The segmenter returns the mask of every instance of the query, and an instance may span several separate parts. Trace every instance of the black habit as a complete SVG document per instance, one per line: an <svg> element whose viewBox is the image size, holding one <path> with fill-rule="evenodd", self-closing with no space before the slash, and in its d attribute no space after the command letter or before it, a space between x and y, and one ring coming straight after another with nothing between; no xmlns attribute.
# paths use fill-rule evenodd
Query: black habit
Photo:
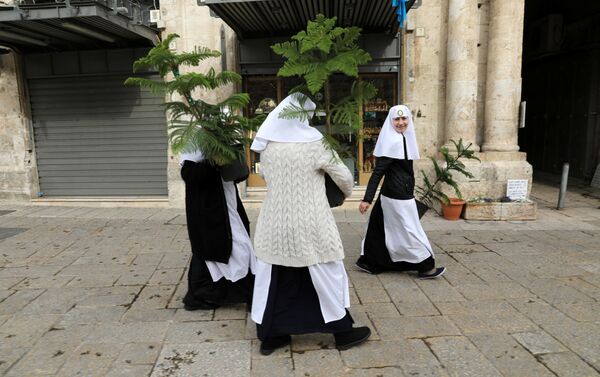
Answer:
<svg viewBox="0 0 600 377"><path fill-rule="evenodd" d="M226 199L220 172L217 168L205 161L197 162L185 160L180 173L186 185L186 209L187 227L192 250L192 257L188 274L188 291L183 300L186 308L190 310L199 309L210 309L224 303L241 302L251 302L254 277L249 271L247 276L235 282L228 281L224 277L214 283L205 261L228 263L232 252L232 235ZM249 221L236 188L237 211L249 235L250 233Z"/></svg>
<svg viewBox="0 0 600 377"><path fill-rule="evenodd" d="M198 163L185 160L180 173L186 185L186 198L185 196L187 227L193 254L202 260L227 263L230 257L232 248L232 236L224 190L219 170L214 166L204 161ZM237 210L244 225L249 234L249 221L236 189Z"/></svg>

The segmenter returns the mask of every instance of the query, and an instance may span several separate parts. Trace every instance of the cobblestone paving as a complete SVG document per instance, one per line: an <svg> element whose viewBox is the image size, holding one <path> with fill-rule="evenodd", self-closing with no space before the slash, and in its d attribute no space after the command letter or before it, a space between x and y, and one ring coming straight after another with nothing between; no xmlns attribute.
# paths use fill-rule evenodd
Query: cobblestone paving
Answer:
<svg viewBox="0 0 600 377"><path fill-rule="evenodd" d="M367 218L358 214L354 204L334 211L346 250L352 303L350 311L358 324L371 327L374 336L365 345L342 352L335 349L331 335L294 336L292 344L268 357L260 356L253 326L244 305L225 307L212 311L185 312L180 301L186 289L186 269L189 258L189 247L182 210L150 208L97 208L0 204L0 310L0 375L13 376L324 376L600 376L600 200L572 195L575 205L559 212L550 208L555 194L552 188L538 187L539 220L534 222L449 222L428 213L423 224L436 252L438 263L449 268L442 280L420 281L410 274L386 273L375 276L360 272L353 266ZM249 208L251 220L256 219L258 208Z"/></svg>

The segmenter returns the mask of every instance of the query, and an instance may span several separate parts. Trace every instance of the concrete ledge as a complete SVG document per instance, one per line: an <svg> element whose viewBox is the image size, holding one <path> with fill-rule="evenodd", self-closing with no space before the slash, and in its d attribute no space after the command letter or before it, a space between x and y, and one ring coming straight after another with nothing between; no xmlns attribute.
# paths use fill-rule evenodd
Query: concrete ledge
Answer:
<svg viewBox="0 0 600 377"><path fill-rule="evenodd" d="M487 220L491 221L522 220L536 220L537 210L537 203L530 201L526 202L511 202L473 203L466 203L463 215L464 219L469 220Z"/></svg>
<svg viewBox="0 0 600 377"><path fill-rule="evenodd" d="M78 198L68 197L63 198L59 197L54 197L52 198L41 198L31 199L30 202L37 205L58 206L98 207L104 208L123 207L143 207L164 208L169 207L169 199L166 197L82 197Z"/></svg>

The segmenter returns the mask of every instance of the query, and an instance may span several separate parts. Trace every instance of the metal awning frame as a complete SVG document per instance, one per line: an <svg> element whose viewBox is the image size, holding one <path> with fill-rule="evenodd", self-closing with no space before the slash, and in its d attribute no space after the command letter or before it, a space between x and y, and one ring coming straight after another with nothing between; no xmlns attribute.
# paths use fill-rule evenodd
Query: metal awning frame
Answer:
<svg viewBox="0 0 600 377"><path fill-rule="evenodd" d="M121 14L107 6L99 2L93 1L73 3L67 0L63 3L52 3L44 6L26 7L22 7L16 6L11 9L0 9L0 30L15 32L21 22L26 21L38 21L67 20L72 21L78 18L98 18L106 20L115 26L149 41L155 45L158 43L158 31L155 29L140 23L133 22L128 16ZM36 31L23 26L23 35L34 38L45 40L44 35L35 36ZM5 41L1 41L2 44L11 45ZM2 28L4 22L7 27ZM60 31L69 32L61 29ZM18 46L18 43L13 44Z"/></svg>
<svg viewBox="0 0 600 377"><path fill-rule="evenodd" d="M298 4L294 1L286 0L282 2L275 0L198 0L199 4L207 6L219 17L225 21L236 33L239 39L250 39L254 38L291 36L305 27L304 22L307 14L314 13L315 4L303 3ZM243 22L236 22L236 15L232 13L234 9L240 10L243 18L255 20L253 24L263 28L259 36L253 31L244 29ZM389 21L389 32L393 34L398 31L398 23L392 1L389 0L389 10L384 18ZM359 8L363 10L372 3L368 0L350 0L353 8ZM288 30L276 29L282 24L277 24L277 20L287 22ZM269 8L265 3L275 3L276 11L271 14ZM337 11L341 9L345 12L346 3L340 3L335 6ZM417 0L409 0L406 5L408 11L414 5ZM356 12L352 15L352 22L361 27L360 22L356 23L357 17ZM329 0L322 4L319 0L319 7L330 6ZM383 15L381 2L378 6L378 15ZM376 14L371 14L368 21L372 21ZM372 32L379 33L383 30L377 30Z"/></svg>

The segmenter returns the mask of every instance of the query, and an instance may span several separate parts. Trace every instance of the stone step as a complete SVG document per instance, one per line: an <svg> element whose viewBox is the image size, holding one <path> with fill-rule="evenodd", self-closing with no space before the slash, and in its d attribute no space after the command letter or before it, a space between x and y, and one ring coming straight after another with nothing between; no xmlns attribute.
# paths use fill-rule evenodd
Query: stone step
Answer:
<svg viewBox="0 0 600 377"><path fill-rule="evenodd" d="M266 195L267 189L264 187L248 187L245 194L241 193L242 202L247 203L262 203ZM360 202L364 196L366 186L358 186L353 189L352 195L346 199L346 202Z"/></svg>

